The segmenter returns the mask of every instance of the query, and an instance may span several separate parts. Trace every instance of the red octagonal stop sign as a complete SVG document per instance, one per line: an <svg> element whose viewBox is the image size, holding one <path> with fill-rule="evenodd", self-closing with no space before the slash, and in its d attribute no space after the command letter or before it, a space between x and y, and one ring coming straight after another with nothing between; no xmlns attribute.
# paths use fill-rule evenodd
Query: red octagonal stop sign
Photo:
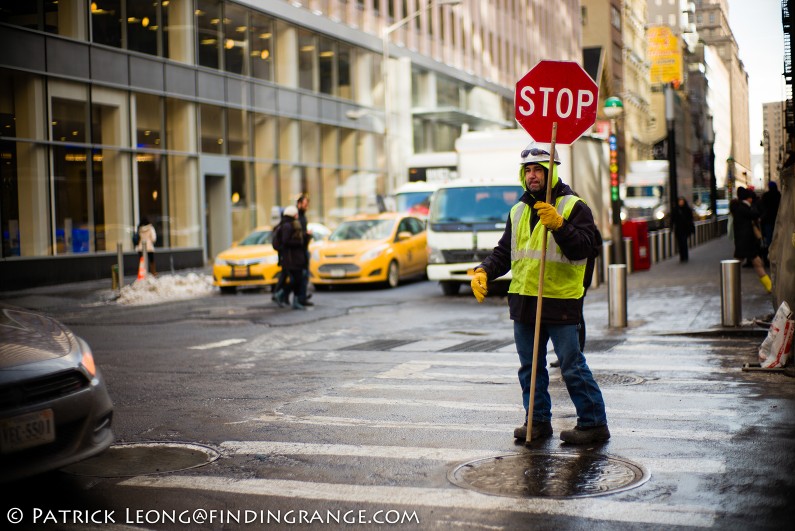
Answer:
<svg viewBox="0 0 795 531"><path fill-rule="evenodd" d="M569 61L541 61L517 82L515 94L515 118L536 142L551 142L553 123L558 122L556 142L562 144L571 144L593 125L597 117L598 88L595 83L579 64Z"/></svg>

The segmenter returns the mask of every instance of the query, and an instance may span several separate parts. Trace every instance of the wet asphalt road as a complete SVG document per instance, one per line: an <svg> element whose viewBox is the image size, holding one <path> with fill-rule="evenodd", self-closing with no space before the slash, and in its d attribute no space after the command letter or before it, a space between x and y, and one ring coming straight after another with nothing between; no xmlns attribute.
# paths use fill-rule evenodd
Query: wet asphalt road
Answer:
<svg viewBox="0 0 795 531"><path fill-rule="evenodd" d="M407 283L392 291L348 289L314 294L315 306L305 313L275 307L267 293L251 292L140 307L121 307L104 302L107 290L81 287L8 294L8 302L45 310L64 321L91 344L116 404L115 429L119 443L157 442L200 444L218 459L197 468L167 471L179 461L163 447L146 457L144 465L160 473L125 475L131 463L103 462L106 478L60 472L13 485L12 495L2 501L1 521L12 507L21 508L24 521L13 529L103 528L184 529L348 528L355 519L358 527L494 529L785 529L792 510L795 380L778 373L742 372L742 363L753 362L765 332L747 324L739 330L720 330L714 262L725 249L717 243L692 250L688 270L671 261L630 277L629 328L618 331L606 327L606 286L591 290L585 309L590 331L585 353L605 396L612 437L605 445L581 448L562 445L557 434L575 424L575 412L555 369L551 371L554 438L526 447L513 443L512 430L522 419L511 328L504 299L492 298L480 306L469 296L443 297L437 286L425 281ZM588 497L566 497L569 488L611 489L629 479L623 466L567 467L548 456L583 461L595 456L636 464L643 475L634 488ZM497 489L488 495L452 482L462 463L508 455L518 466L487 468L471 482ZM770 306L743 271L746 321ZM521 496L521 487L540 483L541 491L564 496ZM96 525L71 524L93 518Z"/></svg>

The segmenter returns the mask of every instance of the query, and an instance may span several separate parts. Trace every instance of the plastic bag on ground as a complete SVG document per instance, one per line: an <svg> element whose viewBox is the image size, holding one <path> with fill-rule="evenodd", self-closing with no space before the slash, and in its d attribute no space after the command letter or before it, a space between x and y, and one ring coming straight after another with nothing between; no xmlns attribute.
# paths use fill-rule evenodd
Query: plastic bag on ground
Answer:
<svg viewBox="0 0 795 531"><path fill-rule="evenodd" d="M793 337L795 334L795 321L789 306L785 300L779 307L773 319L767 336L760 346L758 354L760 362L762 368L776 368L783 367L786 363L792 351Z"/></svg>

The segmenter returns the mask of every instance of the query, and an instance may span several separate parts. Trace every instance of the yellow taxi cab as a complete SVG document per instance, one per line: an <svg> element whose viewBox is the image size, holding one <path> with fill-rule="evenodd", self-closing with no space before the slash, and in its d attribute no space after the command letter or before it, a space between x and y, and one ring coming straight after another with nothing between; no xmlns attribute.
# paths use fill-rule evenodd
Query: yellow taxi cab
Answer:
<svg viewBox="0 0 795 531"><path fill-rule="evenodd" d="M312 248L310 264L310 281L318 290L334 285L375 283L394 288L401 280L414 276L424 275L427 263L425 223L406 213L385 213L354 216L343 221L323 244Z"/></svg>
<svg viewBox="0 0 795 531"><path fill-rule="evenodd" d="M271 246L273 228L269 226L262 226L256 228L244 238L230 248L218 254L215 260L213 268L213 285L220 287L222 293L234 293L237 287L250 286L276 286L281 268L278 264L278 252ZM310 246L326 240L332 231L327 227L319 223L308 223L307 230L314 237Z"/></svg>
<svg viewBox="0 0 795 531"><path fill-rule="evenodd" d="M278 275L281 269L278 263L278 252L271 246L272 226L262 226L257 228L232 247L218 254L213 265L213 285L220 287L222 293L234 293L237 287L246 286L264 286L275 285L278 280Z"/></svg>

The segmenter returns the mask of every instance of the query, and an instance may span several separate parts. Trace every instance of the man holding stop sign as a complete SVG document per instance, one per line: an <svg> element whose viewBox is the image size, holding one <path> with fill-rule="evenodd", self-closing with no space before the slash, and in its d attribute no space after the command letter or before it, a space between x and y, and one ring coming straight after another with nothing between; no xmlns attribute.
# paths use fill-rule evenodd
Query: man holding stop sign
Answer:
<svg viewBox="0 0 795 531"><path fill-rule="evenodd" d="M579 340L587 263L598 254L597 229L590 209L557 175L556 167L561 163L554 150L557 139L566 144L573 142L593 124L596 117L597 87L578 64L569 62L542 61L519 81L516 88L516 119L535 140L549 145L532 142L520 154L519 179L526 191L509 213L504 233L494 250L475 270L471 285L478 302L482 302L488 291L488 280L498 278L511 270L512 276L508 297L511 318L514 322L514 337L521 365L518 373L527 421L514 431L514 437L529 443L533 440L550 438L553 434L549 377L546 367L547 343L551 340L560 363L560 369L578 418L575 428L561 432L560 439L569 444L588 444L607 441L610 437L602 394L585 360Z"/></svg>

